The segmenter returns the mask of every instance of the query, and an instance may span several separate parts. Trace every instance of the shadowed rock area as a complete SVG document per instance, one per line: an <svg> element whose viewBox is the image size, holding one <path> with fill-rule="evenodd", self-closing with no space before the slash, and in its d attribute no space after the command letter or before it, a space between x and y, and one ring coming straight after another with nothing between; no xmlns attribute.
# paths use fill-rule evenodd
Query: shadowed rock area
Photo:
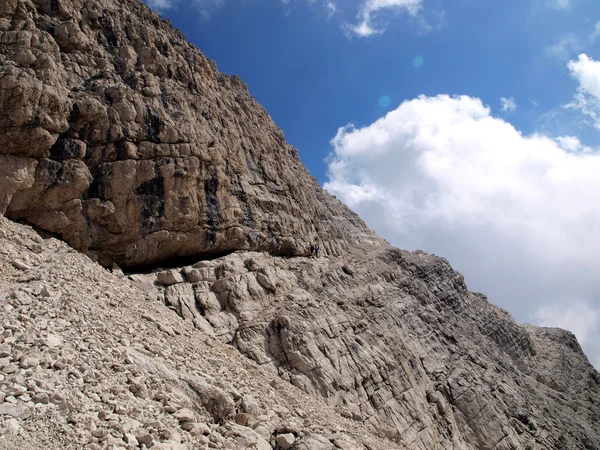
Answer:
<svg viewBox="0 0 600 450"><path fill-rule="evenodd" d="M262 107L255 102L240 78L224 75L174 29L137 0L3 0L0 11L0 214L0 289L0 448L234 449L351 450L415 449L490 450L600 449L600 378L569 331L517 325L509 314L468 289L464 279L442 257L396 249L370 231L356 215L318 186ZM318 238L323 257L309 259L306 247Z"/></svg>

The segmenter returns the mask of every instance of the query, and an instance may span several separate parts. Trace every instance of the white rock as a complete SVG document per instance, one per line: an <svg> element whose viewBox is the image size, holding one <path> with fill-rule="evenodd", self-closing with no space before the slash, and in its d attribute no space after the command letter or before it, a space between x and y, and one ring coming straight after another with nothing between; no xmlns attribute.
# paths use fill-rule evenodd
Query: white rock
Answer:
<svg viewBox="0 0 600 450"><path fill-rule="evenodd" d="M294 435L290 433L285 433L287 434L282 434L277 436L276 441L279 447L280 447L285 450L287 450L291 448L295 441L295 437Z"/></svg>
<svg viewBox="0 0 600 450"><path fill-rule="evenodd" d="M138 440L137 439L133 434L127 433L124 436L124 441L129 444L135 447L139 446Z"/></svg>
<svg viewBox="0 0 600 450"><path fill-rule="evenodd" d="M48 334L48 335L44 341L44 345L51 348L57 347L61 345L62 343L62 338L59 336L55 334Z"/></svg>
<svg viewBox="0 0 600 450"><path fill-rule="evenodd" d="M9 431L10 433L17 434L20 429L20 425L18 421L16 419L12 418L11 419L5 420L3 423L3 427Z"/></svg>
<svg viewBox="0 0 600 450"><path fill-rule="evenodd" d="M172 269L165 271L157 273L157 283L165 285L171 285L179 283L183 283L184 280L180 272Z"/></svg>
<svg viewBox="0 0 600 450"><path fill-rule="evenodd" d="M178 420L178 421L182 423L187 422L195 422L196 420L196 416L193 411L187 408L182 408L184 409L181 409L172 415Z"/></svg>

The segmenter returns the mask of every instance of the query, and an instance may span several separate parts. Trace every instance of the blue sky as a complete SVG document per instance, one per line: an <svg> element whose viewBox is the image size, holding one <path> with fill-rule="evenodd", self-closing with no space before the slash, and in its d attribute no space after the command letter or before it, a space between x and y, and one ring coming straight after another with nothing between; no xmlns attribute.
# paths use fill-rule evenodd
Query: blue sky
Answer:
<svg viewBox="0 0 600 450"><path fill-rule="evenodd" d="M570 35L580 41L569 55L573 56L580 45L582 50L600 15L600 2L592 0L571 0L572 5L560 9L560 0L509 0L501 2L482 0L425 1L417 19L400 8L381 10L382 34L362 38L355 35L349 39L343 31L344 23L355 23L362 4L350 1L336 6L333 16L323 2L300 0L284 3L277 0L225 0L219 7L212 2L191 2L182 0L160 11L226 73L240 75L249 86L251 92L284 131L289 142L298 147L302 160L322 184L326 181L325 157L330 151L329 142L339 127L351 122L359 125L373 122L384 112L377 102L382 95L390 97L390 109L419 95L464 94L480 98L495 110L500 110L500 97L513 97L521 108L506 117L521 130L529 132L542 127L541 114L569 101L575 84L569 77L564 55L549 56L549 49ZM413 67L413 58L424 57L424 64L418 69Z"/></svg>
<svg viewBox="0 0 600 450"><path fill-rule="evenodd" d="M597 206L600 190L600 3L596 0L374 0L146 0L227 73L240 75L299 152L303 162L322 185L362 216L372 228L398 247L425 250L448 258L455 268L464 273L470 289L486 293L491 301L510 311L518 321L566 328L574 332L595 365L600 368L600 210Z"/></svg>

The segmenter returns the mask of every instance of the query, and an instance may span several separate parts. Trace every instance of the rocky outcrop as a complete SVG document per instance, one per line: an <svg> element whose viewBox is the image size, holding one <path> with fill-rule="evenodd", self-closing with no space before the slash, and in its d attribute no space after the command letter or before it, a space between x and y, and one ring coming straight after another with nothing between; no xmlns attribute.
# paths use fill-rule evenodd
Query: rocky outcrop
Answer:
<svg viewBox="0 0 600 450"><path fill-rule="evenodd" d="M134 267L168 262L172 258L216 255L239 249L257 250L286 256L306 253L309 242L320 238L323 248L334 254L344 249L349 239L373 238L360 219L348 212L340 203L324 193L302 165L295 151L239 78L218 73L215 65L185 40L183 36L137 0L4 0L0 15L0 155L0 213L59 235L76 249L98 257L101 264Z"/></svg>
<svg viewBox="0 0 600 450"><path fill-rule="evenodd" d="M0 11L0 214L35 226L40 233L0 217L0 430L3 448L208 448L307 449L523 450L600 448L600 377L587 360L573 335L565 331L517 325L508 313L490 304L482 294L472 293L446 260L425 253L396 250L369 231L361 220L317 185L281 132L249 94L241 79L220 74L212 63L167 24L137 0L3 0ZM308 243L320 241L323 258L306 258ZM70 250L57 237L111 269L112 274L81 254Z"/></svg>
<svg viewBox="0 0 600 450"><path fill-rule="evenodd" d="M593 449L599 446L600 376L589 364L572 334L562 330L518 326L505 312L488 303L484 296L468 292L461 276L442 259L423 253L408 253L382 245L367 252L351 252L343 258L277 258L265 253L241 252L177 269L125 277L117 270L112 274L54 238L42 239L31 230L0 217L0 394L0 447L14 450L25 448L133 448L184 449L221 448L367 450Z"/></svg>
<svg viewBox="0 0 600 450"><path fill-rule="evenodd" d="M319 442L322 448L352 450L389 450L395 444L376 437L369 427L341 417L323 401L308 396L270 371L247 359L233 348L202 332L154 299L152 288L112 274L56 239L43 239L30 229L0 217L0 422L0 448L8 450L41 449L145 449L167 450L240 449L270 450L277 448L314 450L313 442Z"/></svg>
<svg viewBox="0 0 600 450"><path fill-rule="evenodd" d="M571 333L560 330L518 326L506 312L490 304L483 295L469 292L461 275L453 271L446 260L421 252L405 252L382 244L369 250L351 251L341 258L294 258L285 260L258 253L237 253L212 261L202 261L190 267L134 277L136 281L157 290L156 297L202 331L234 346L242 353L309 394L326 399L342 416L373 426L382 437L392 440L399 449L585 449L600 445L600 380Z"/></svg>

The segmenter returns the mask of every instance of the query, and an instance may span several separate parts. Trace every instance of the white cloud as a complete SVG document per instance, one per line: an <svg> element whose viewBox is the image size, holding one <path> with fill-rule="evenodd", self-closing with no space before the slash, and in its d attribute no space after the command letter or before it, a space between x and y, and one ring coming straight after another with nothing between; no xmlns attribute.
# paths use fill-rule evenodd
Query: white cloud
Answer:
<svg viewBox="0 0 600 450"><path fill-rule="evenodd" d="M206 20L210 19L213 14L225 5L225 0L193 0L190 2L198 12L202 20Z"/></svg>
<svg viewBox="0 0 600 450"><path fill-rule="evenodd" d="M202 20L207 20L211 18L213 14L225 5L226 0L189 0L187 3L196 9ZM151 8L159 12L163 12L184 3L184 0L144 0ZM308 4L313 5L318 4L323 7L326 13L326 20L329 20L337 11L337 6L334 0L307 0ZM288 7L285 13L286 17L297 7L292 5L292 0L280 0L282 4Z"/></svg>
<svg viewBox="0 0 600 450"><path fill-rule="evenodd" d="M546 47L546 55L562 60L566 60L570 58L579 51L582 47L581 41L579 37L573 33L566 33L561 37L557 43L551 46Z"/></svg>
<svg viewBox="0 0 600 450"><path fill-rule="evenodd" d="M600 21L598 21L595 26L595 28L591 35L590 36L590 40L593 42L598 38L600 37Z"/></svg>
<svg viewBox="0 0 600 450"><path fill-rule="evenodd" d="M516 110L517 106L517 104L513 97L508 98L502 97L500 98L502 111L512 111Z"/></svg>
<svg viewBox="0 0 600 450"><path fill-rule="evenodd" d="M175 5L176 0L148 0L146 1L149 7L157 11L161 12L174 7Z"/></svg>
<svg viewBox="0 0 600 450"><path fill-rule="evenodd" d="M580 344L586 345L595 340L595 335L598 331L598 311L582 301L572 301L565 304L559 305L544 305L538 308L535 314L535 318L540 326L551 327L558 327L572 331L578 338Z"/></svg>
<svg viewBox="0 0 600 450"><path fill-rule="evenodd" d="M600 101L600 61L595 61L584 54L580 54L577 61L570 61L567 66L570 71L572 76L579 81L580 89L586 93L591 95Z"/></svg>
<svg viewBox="0 0 600 450"><path fill-rule="evenodd" d="M383 15L398 12L405 12L415 17L421 8L423 0L365 0L362 4L357 18L359 22L355 25L347 24L344 25L344 31L349 35L356 35L360 37L367 37L383 33L386 30L384 25L377 23Z"/></svg>
<svg viewBox="0 0 600 450"><path fill-rule="evenodd" d="M324 186L356 211L377 231L397 246L414 249L420 248L449 258L454 267L463 272L471 288L487 293L491 301L508 309L522 322L530 321L546 305L564 306L573 298L578 298L597 314L600 309L600 266L596 263L600 250L600 209L596 206L600 193L600 154L585 146L574 136L553 139L539 134L524 135L502 119L494 117L481 100L467 96L453 97L442 95L436 97L421 97L404 103L371 125L360 128L349 126L340 129L332 142L334 150L329 160L329 180ZM589 333L578 329L571 329L576 333L591 353ZM600 366L600 351L593 359Z"/></svg>
<svg viewBox="0 0 600 450"><path fill-rule="evenodd" d="M571 6L571 1L569 0L549 0L549 6L553 8L554 9L565 9Z"/></svg>
<svg viewBox="0 0 600 450"><path fill-rule="evenodd" d="M584 54L580 54L577 60L570 61L567 65L571 75L579 84L577 93L572 102L565 107L581 111L592 120L592 125L600 130L600 61L595 61Z"/></svg>
<svg viewBox="0 0 600 450"><path fill-rule="evenodd" d="M600 336L600 314L597 308L595 308L587 303L579 300L573 300L571 301L566 301L562 304L553 304L543 305L539 307L534 316L536 322L539 326L550 327L556 327L568 330L574 333L590 359L594 363L596 367L600 366L600 342L597 337Z"/></svg>

